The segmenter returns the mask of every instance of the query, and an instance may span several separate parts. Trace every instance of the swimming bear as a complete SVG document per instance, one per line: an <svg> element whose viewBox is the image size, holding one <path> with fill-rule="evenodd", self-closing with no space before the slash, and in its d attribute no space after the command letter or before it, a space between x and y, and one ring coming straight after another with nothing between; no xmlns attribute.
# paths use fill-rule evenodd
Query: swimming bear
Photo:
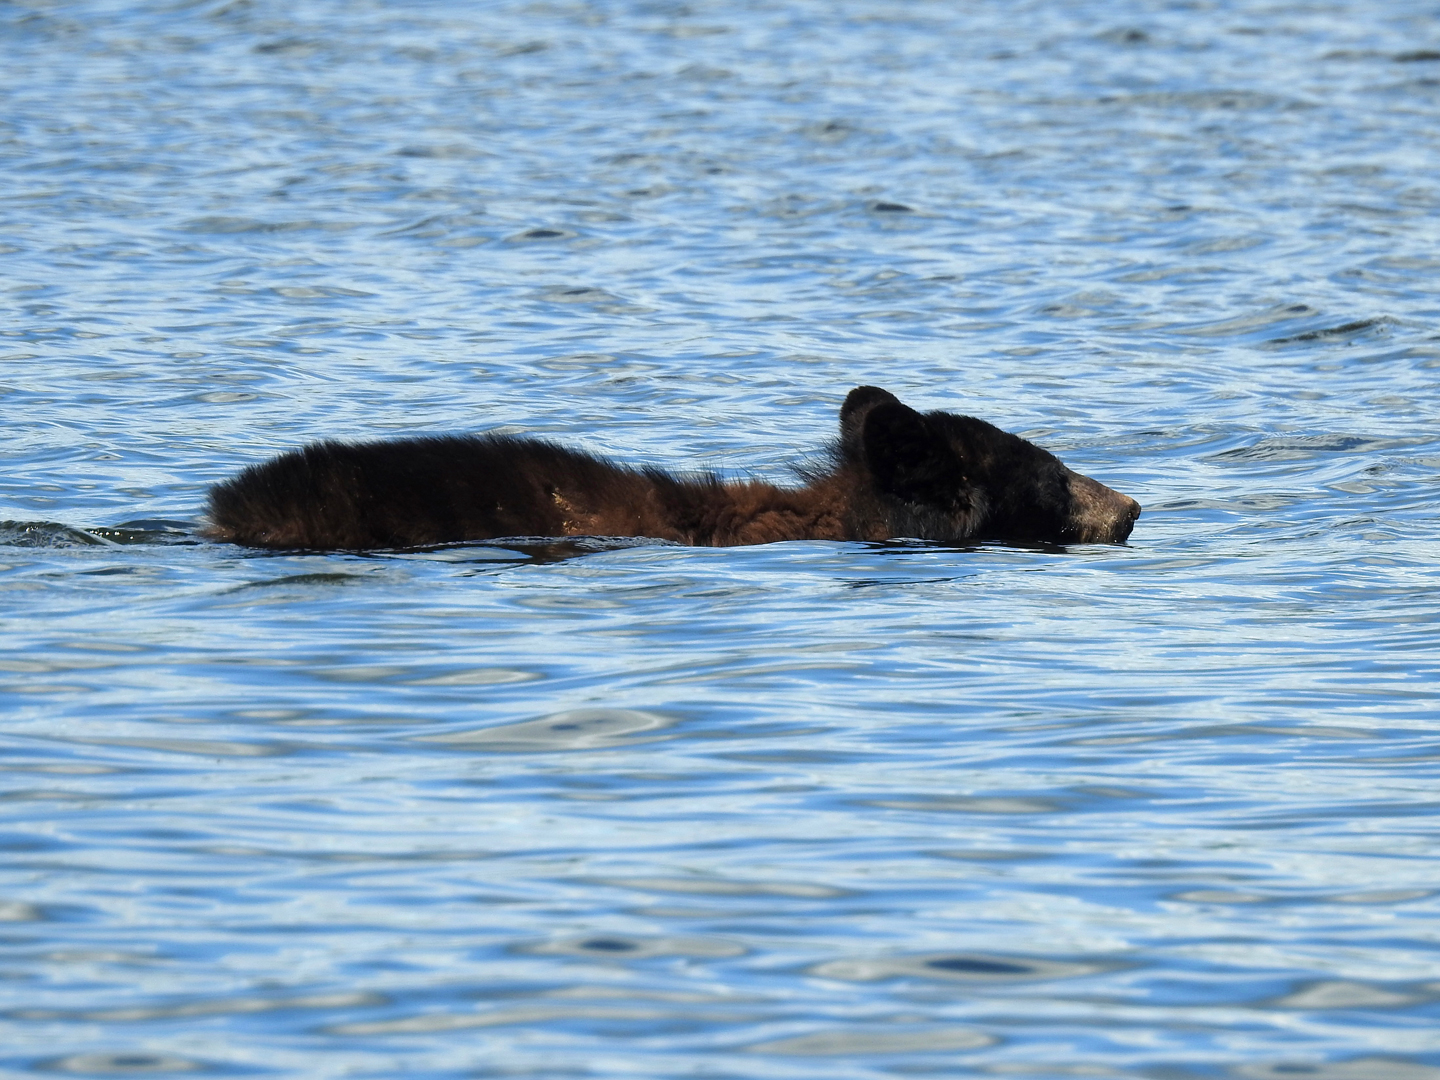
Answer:
<svg viewBox="0 0 1440 1080"><path fill-rule="evenodd" d="M505 435L429 436L368 443L318 442L250 467L209 491L207 538L276 549L351 550L416 547L505 537L614 536L650 537L696 546L746 545L801 539L872 541L903 537L953 543L984 539L1024 542L1125 542L1141 509L1136 501L1066 467L1050 452L978 419L942 412L917 413L884 389L864 385L849 392L840 413L840 435L822 464L799 470L802 486L786 487L755 481L724 481L712 474L677 475L655 467L632 467L538 439Z"/></svg>

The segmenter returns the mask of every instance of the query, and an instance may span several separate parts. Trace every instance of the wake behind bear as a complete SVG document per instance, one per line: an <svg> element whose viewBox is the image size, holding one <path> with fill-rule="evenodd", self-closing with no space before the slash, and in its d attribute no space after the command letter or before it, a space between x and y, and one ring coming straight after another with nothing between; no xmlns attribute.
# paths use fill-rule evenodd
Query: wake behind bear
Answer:
<svg viewBox="0 0 1440 1080"><path fill-rule="evenodd" d="M696 546L746 545L801 539L868 541L908 538L954 543L982 539L1028 542L1123 543L1142 509L1136 501L1066 467L1048 451L975 418L942 412L918 413L884 390L862 385L849 393L840 412L840 436L822 466L801 471L802 486L788 487L753 481L726 482L711 474L678 475L653 467L631 467L536 439L498 435L421 437L359 444L322 441L247 468L209 491L209 538L264 548L327 550L406 548L507 537L613 536L650 537Z"/></svg>

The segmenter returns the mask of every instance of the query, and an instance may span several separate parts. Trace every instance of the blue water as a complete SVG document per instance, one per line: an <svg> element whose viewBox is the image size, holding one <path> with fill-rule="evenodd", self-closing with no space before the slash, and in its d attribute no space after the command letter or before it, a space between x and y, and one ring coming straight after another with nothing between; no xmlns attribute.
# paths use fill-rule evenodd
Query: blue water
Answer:
<svg viewBox="0 0 1440 1080"><path fill-rule="evenodd" d="M1425 2L592 3L20 2L0 6L0 454L0 1075L868 1080L879 1077L1440 1079L1440 330L1440 8ZM730 550L580 545L323 555L253 553L196 539L207 484L308 439L458 431L532 432L628 460L780 478L830 438L845 391L866 382L1023 433L1146 506L1129 545L1052 549L798 543Z"/></svg>

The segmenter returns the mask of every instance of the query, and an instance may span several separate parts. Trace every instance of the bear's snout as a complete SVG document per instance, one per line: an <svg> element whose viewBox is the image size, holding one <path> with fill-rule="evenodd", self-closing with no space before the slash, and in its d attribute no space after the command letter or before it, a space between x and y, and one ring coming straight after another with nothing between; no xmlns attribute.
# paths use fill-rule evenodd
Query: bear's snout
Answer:
<svg viewBox="0 0 1440 1080"><path fill-rule="evenodd" d="M1141 515L1141 507L1135 500L1088 477L1072 471L1069 476L1072 501L1072 515L1071 524L1079 543L1123 543L1129 536L1136 520Z"/></svg>

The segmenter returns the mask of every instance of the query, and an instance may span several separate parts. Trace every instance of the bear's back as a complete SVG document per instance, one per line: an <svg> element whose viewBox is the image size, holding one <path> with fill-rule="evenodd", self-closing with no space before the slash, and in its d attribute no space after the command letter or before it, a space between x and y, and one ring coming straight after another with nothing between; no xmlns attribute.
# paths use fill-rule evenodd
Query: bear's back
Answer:
<svg viewBox="0 0 1440 1080"><path fill-rule="evenodd" d="M627 487L637 488L631 497L644 497L645 478L602 459L539 440L506 436L438 436L359 444L330 441L311 444L249 468L210 491L208 534L216 539L269 548L353 549L406 547L507 536L564 534L568 507L559 492L593 493L596 497L623 498Z"/></svg>

